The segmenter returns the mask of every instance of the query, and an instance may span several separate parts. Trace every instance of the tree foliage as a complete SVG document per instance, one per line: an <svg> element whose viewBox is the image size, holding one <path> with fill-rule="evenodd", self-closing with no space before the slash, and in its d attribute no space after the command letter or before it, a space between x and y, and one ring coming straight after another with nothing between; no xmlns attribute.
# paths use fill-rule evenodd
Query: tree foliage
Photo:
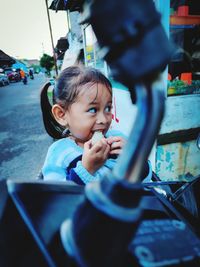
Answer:
<svg viewBox="0 0 200 267"><path fill-rule="evenodd" d="M40 60L40 63L41 67L45 68L47 70L48 74L52 69L54 65L54 61L53 57L50 56L46 54L43 54L43 55Z"/></svg>

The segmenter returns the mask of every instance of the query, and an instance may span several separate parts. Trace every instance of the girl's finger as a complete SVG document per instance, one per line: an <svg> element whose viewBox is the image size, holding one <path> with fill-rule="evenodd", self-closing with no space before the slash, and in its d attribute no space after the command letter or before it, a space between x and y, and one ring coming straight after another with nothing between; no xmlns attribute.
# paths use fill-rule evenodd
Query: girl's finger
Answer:
<svg viewBox="0 0 200 267"><path fill-rule="evenodd" d="M123 138L119 136L113 136L115 137L111 137L107 138L107 143L111 145L112 143L117 142L121 142L119 141L125 142Z"/></svg>
<svg viewBox="0 0 200 267"><path fill-rule="evenodd" d="M94 152L97 152L105 149L106 146L108 146L107 142L105 138L102 139L95 144L94 144L92 148Z"/></svg>
<svg viewBox="0 0 200 267"><path fill-rule="evenodd" d="M111 144L111 149L122 148L124 144L120 141L119 142L115 142Z"/></svg>
<svg viewBox="0 0 200 267"><path fill-rule="evenodd" d="M89 141L85 142L84 145L84 149L90 149L92 145L92 143L90 139Z"/></svg>
<svg viewBox="0 0 200 267"><path fill-rule="evenodd" d="M103 154L103 155L105 159L109 157L108 156L110 153L110 147L111 146L107 145Z"/></svg>
<svg viewBox="0 0 200 267"><path fill-rule="evenodd" d="M113 149L115 150L111 150L110 153L112 155L117 155L121 154L122 150L123 149Z"/></svg>

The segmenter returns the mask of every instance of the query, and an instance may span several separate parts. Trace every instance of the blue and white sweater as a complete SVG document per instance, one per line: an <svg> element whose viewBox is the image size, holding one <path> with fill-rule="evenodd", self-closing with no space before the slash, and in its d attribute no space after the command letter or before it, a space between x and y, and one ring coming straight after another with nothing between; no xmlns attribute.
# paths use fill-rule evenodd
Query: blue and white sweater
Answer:
<svg viewBox="0 0 200 267"><path fill-rule="evenodd" d="M116 163L117 158L108 158L105 162L103 166L96 171L93 175L88 172L83 166L81 160L82 160L83 148L77 145L72 139L68 138L64 138L54 142L49 148L42 170L42 173L44 177L44 180L59 181L63 181L70 180L78 184L83 185L89 182L101 179L111 170L112 170ZM118 131L110 130L106 133L106 137L113 136L120 136L124 137L122 133ZM148 172L151 172L151 168L150 167ZM148 173L148 176L152 174Z"/></svg>

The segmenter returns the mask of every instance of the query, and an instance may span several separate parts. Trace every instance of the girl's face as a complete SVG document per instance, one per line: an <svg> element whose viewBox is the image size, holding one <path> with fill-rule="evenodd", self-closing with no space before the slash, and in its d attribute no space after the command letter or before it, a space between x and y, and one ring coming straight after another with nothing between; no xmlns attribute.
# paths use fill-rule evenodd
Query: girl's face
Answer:
<svg viewBox="0 0 200 267"><path fill-rule="evenodd" d="M65 115L68 123L70 132L78 145L83 146L85 142L92 138L95 131L101 131L105 135L109 128L112 120L112 96L108 88L101 84L95 84L86 89L88 85L84 85L83 89L80 92L75 103L73 103L67 111Z"/></svg>

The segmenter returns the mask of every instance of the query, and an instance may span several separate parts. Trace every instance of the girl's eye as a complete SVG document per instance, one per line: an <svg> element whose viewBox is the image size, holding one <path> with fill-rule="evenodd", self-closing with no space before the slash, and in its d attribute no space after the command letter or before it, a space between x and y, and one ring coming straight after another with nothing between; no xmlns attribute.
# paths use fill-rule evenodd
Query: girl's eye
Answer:
<svg viewBox="0 0 200 267"><path fill-rule="evenodd" d="M105 108L105 112L111 112L112 106L108 106Z"/></svg>
<svg viewBox="0 0 200 267"><path fill-rule="evenodd" d="M87 111L91 113L96 113L97 111L97 109L95 108L91 108Z"/></svg>

